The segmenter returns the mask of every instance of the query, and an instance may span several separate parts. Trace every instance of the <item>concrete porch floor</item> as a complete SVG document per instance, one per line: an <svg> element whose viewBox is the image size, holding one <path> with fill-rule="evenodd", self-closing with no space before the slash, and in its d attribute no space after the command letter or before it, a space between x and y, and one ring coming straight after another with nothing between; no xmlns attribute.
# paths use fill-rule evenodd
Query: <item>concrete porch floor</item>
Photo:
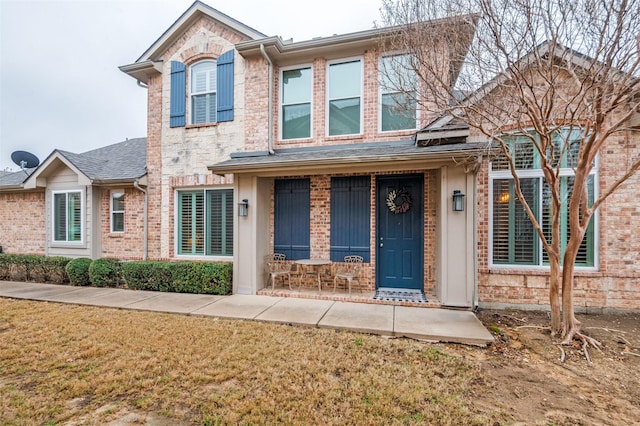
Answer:
<svg viewBox="0 0 640 426"><path fill-rule="evenodd" d="M292 290L288 286L282 287L275 286L275 290L271 290L271 287L262 289L257 292L258 295L323 300L346 302L375 304L382 305L405 306L423 308L442 308L440 301L434 295L426 294L427 302L396 301L390 300L378 300L374 299L375 291L365 290L352 290L350 296L348 290L338 288L334 291L332 286L324 287L320 293L316 287L298 287L294 285Z"/></svg>
<svg viewBox="0 0 640 426"><path fill-rule="evenodd" d="M0 281L0 297L138 310L234 319L251 320L349 330L359 332L398 337L407 337L422 340L448 342L485 346L493 342L494 338L471 311L465 311L371 303L360 303L299 297L285 297L274 295L243 295L221 296L143 291L111 288L76 287L63 285Z"/></svg>

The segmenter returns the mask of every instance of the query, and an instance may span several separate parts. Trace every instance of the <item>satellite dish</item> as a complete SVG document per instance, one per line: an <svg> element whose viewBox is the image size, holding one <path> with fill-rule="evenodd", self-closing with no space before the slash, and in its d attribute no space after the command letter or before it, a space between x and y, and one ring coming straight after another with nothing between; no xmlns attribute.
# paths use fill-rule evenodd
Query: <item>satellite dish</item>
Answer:
<svg viewBox="0 0 640 426"><path fill-rule="evenodd" d="M27 168L33 168L37 167L40 163L39 159L34 154L24 151L14 151L11 155L11 159L16 165L20 166L23 170Z"/></svg>

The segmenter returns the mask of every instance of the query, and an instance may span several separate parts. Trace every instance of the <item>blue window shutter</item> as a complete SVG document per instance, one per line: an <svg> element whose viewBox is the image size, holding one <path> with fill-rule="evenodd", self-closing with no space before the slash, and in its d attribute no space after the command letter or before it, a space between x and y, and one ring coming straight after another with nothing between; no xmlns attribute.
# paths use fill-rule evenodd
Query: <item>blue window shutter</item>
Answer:
<svg viewBox="0 0 640 426"><path fill-rule="evenodd" d="M217 122L233 121L234 117L234 59L234 50L230 50L222 54L217 61L217 96L218 100L217 113Z"/></svg>
<svg viewBox="0 0 640 426"><path fill-rule="evenodd" d="M345 255L361 255L366 263L370 261L370 215L371 209L370 176L355 176L353 177L331 178L331 219L330 256L332 261L343 261Z"/></svg>
<svg viewBox="0 0 640 426"><path fill-rule="evenodd" d="M185 126L186 122L186 65L177 61L171 61L171 82L170 105L170 127L180 127Z"/></svg>
<svg viewBox="0 0 640 426"><path fill-rule="evenodd" d="M293 260L305 258L309 258L310 254L310 179L282 179L275 181L274 202L275 200L274 237L274 252L285 254L287 259Z"/></svg>

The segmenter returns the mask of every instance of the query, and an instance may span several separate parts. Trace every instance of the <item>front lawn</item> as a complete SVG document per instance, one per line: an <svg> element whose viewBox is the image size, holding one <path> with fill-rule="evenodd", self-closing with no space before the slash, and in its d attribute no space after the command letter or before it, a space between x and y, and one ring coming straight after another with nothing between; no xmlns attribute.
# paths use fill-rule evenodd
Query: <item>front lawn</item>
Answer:
<svg viewBox="0 0 640 426"><path fill-rule="evenodd" d="M446 348L405 339L391 339L340 331L251 322L14 300L0 298L0 423L20 425L26 424L101 423L132 413L154 413L190 424L260 424L264 423L327 424L451 423L460 424L487 423L493 416L469 409L466 398L471 385L481 380L479 370L456 356L447 355Z"/></svg>

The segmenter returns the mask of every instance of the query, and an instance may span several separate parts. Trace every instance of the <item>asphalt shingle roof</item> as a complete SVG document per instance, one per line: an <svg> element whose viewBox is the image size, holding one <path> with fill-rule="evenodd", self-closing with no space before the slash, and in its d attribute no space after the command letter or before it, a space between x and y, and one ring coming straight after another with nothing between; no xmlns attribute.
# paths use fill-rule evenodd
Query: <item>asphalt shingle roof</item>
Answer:
<svg viewBox="0 0 640 426"><path fill-rule="evenodd" d="M55 150L51 155L57 153L65 158L90 179L98 183L102 183L110 181L133 180L146 174L146 138L135 138L82 153L74 153L62 150ZM4 188L19 187L38 168L21 171L5 174L0 174L0 189Z"/></svg>
<svg viewBox="0 0 640 426"><path fill-rule="evenodd" d="M346 145L328 146L308 148L297 148L276 150L274 156L266 153L239 153L233 154L231 159L209 166L213 172L239 172L257 167L275 168L315 163L329 165L334 162L352 163L376 161L390 161L415 158L417 157L424 158L440 156L456 152L470 152L486 149L486 144L464 143L449 145L424 147L416 146L412 140L405 141L364 143Z"/></svg>
<svg viewBox="0 0 640 426"><path fill-rule="evenodd" d="M0 174L0 187L7 186L15 186L19 185L25 181L28 177L35 169L25 169L25 171L12 172Z"/></svg>
<svg viewBox="0 0 640 426"><path fill-rule="evenodd" d="M79 154L58 150L58 152L66 158L85 175L92 180L105 181L111 180L134 179L143 176L146 172L146 138L137 138L125 141Z"/></svg>

